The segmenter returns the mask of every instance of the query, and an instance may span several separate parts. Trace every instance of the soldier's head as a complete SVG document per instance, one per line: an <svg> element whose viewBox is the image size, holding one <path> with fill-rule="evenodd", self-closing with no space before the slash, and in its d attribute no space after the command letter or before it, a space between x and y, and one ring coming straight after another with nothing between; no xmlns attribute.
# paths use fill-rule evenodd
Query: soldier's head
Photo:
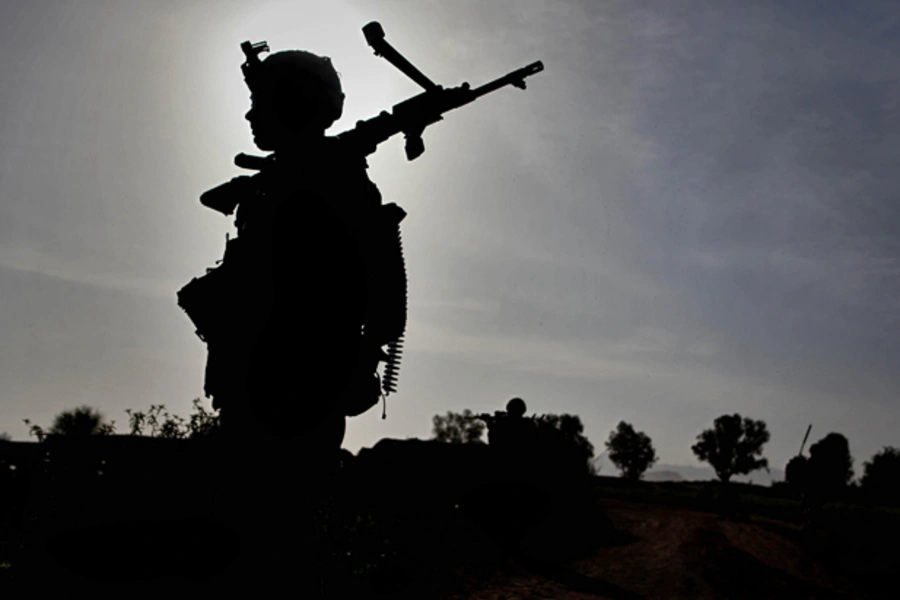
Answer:
<svg viewBox="0 0 900 600"><path fill-rule="evenodd" d="M245 116L250 123L256 145L263 150L283 150L320 136L341 116L344 98L339 77L329 58L298 50L273 53L253 67L252 76L247 76L247 83L250 88L252 106Z"/></svg>
<svg viewBox="0 0 900 600"><path fill-rule="evenodd" d="M521 398L516 397L512 399L507 403L506 408L507 413L512 417L523 417L526 412L526 406L524 402Z"/></svg>

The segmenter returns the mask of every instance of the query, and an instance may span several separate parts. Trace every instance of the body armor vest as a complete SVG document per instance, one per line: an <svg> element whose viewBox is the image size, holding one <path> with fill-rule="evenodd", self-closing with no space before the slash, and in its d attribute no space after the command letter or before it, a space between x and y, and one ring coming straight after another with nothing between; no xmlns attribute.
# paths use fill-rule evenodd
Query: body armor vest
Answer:
<svg viewBox="0 0 900 600"><path fill-rule="evenodd" d="M178 302L195 324L198 336L208 344L210 354L206 372L205 393L214 397L214 406L221 406L246 363L248 348L267 331L284 332L295 338L293 344L303 345L302 333L307 326L319 333L330 328L317 314L304 314L295 304L299 299L320 298L318 304L333 322L333 330L345 337L361 332L358 367L350 374L342 402L346 416L355 416L373 407L383 393L394 393L407 314L406 278L399 226L406 213L395 204L382 205L380 195L365 173L365 162L356 167L347 157L335 156L338 144L331 138L327 152L318 154L307 164L290 162L290 169L278 164L251 178L238 178L216 189L223 198L228 193L240 195L223 203L238 208L236 222L238 237L226 240L226 250L219 266L194 279L178 292ZM376 370L379 361L385 361L384 376L379 380ZM259 178L254 187L247 181ZM326 247L318 248L320 238Z"/></svg>

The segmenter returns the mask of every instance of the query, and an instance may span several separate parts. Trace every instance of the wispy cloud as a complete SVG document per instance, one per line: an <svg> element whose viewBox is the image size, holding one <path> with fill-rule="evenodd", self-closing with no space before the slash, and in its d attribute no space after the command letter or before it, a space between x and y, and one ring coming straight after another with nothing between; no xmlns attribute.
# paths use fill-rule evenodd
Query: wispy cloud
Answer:
<svg viewBox="0 0 900 600"><path fill-rule="evenodd" d="M27 242L11 243L0 242L0 267L56 278L64 281L106 289L122 291L143 296L171 299L175 297L175 290L185 283L172 279L153 278L140 276L141 270L130 271L126 269L104 270L103 262L83 256L68 256L52 253L43 252Z"/></svg>
<svg viewBox="0 0 900 600"><path fill-rule="evenodd" d="M497 333L473 332L468 333L439 327L423 322L414 322L411 328L412 333L407 345L410 350L467 361L484 366L489 365L504 371L540 374L562 379L597 380L625 380L645 377L651 372L657 377L684 373L686 366L678 362L679 358L691 360L693 368L715 352L714 342L710 341L684 343L670 332L652 328L642 328L622 338L590 341L553 338L550 332L543 336L505 336Z"/></svg>

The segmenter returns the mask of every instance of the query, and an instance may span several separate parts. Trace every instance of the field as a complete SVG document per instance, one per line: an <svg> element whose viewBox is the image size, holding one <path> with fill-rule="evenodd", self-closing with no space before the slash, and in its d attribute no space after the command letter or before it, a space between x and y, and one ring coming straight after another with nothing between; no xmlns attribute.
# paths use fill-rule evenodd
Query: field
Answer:
<svg viewBox="0 0 900 600"><path fill-rule="evenodd" d="M519 564L455 597L485 600L540 598L578 599L599 597L622 598L894 598L893 575L900 566L900 556L892 545L897 531L898 514L828 505L819 526L805 531L797 521L764 516L770 512L785 513L801 507L753 496L751 489L743 498L745 515L737 519L724 518L704 505L701 486L674 484L661 489L653 484L636 484L627 488L601 488L599 503L617 531L626 538L624 542L602 546L554 574L533 573Z"/></svg>
<svg viewBox="0 0 900 600"><path fill-rule="evenodd" d="M699 598L894 598L891 588L900 560L894 541L900 533L900 510L859 504L829 504L805 522L800 502L783 490L746 485L733 485L737 495L726 505L721 486L714 483L632 483L609 477L526 486L502 480L485 459L485 448L463 448L427 442L389 440L346 461L340 474L307 510L293 510L292 522L315 523L314 529L290 527L275 506L257 521L266 534L237 556L227 550L240 545L214 516L215 495L202 475L204 453L188 453L175 443L104 440L106 451L91 454L60 447L42 456L56 455L56 476L27 474L24 461L5 474L0 585L21 591L76 591L209 592L256 579L246 576L247 560L270 554L283 562L272 569L290 581L294 591L310 590L334 597L480 599ZM37 548L41 521L44 531L67 532L54 560L32 558L30 571L20 548ZM31 453L36 445L18 448L18 457ZM304 494L302 484L287 489L299 497ZM101 461L107 471L96 471L93 461Z"/></svg>

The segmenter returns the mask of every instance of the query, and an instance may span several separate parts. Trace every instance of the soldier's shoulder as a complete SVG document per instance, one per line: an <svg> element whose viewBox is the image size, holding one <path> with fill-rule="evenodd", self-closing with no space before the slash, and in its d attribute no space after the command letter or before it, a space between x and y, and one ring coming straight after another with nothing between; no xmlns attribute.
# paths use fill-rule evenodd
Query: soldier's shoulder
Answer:
<svg viewBox="0 0 900 600"><path fill-rule="evenodd" d="M336 136L326 136L324 143L325 148L329 158L350 167L366 169L369 167L365 156L358 151L352 144L341 138Z"/></svg>

